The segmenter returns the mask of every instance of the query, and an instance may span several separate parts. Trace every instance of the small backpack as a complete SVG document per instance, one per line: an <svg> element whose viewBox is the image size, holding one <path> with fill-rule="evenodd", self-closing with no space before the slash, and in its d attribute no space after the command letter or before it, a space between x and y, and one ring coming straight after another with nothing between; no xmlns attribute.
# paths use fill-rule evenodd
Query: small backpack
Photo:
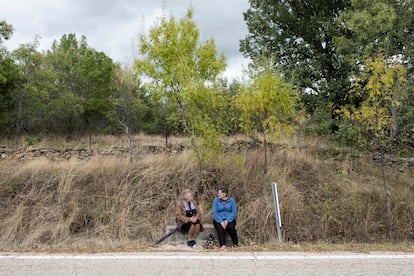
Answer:
<svg viewBox="0 0 414 276"><path fill-rule="evenodd" d="M214 238L215 240L214 235L213 233L209 233L209 234L205 243L204 246L205 249L214 249L216 246L216 240L215 242Z"/></svg>

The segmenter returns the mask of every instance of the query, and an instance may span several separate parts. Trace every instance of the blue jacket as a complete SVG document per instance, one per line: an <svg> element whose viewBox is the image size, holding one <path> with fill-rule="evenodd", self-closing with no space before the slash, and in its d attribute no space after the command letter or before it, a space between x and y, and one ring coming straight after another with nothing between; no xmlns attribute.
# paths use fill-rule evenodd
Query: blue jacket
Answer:
<svg viewBox="0 0 414 276"><path fill-rule="evenodd" d="M228 197L226 201L222 201L217 197L213 199L213 204L212 208L214 220L220 223L221 222L225 220L229 221L227 222L231 222L236 219L237 211L237 207L234 198L230 197Z"/></svg>

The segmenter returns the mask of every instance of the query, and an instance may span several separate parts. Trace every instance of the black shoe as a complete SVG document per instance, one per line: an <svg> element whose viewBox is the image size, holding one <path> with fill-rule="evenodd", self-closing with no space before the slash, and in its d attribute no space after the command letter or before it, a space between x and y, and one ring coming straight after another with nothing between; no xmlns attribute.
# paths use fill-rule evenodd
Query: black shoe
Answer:
<svg viewBox="0 0 414 276"><path fill-rule="evenodd" d="M187 241L187 242L188 247L192 247L191 248L195 246L196 245L196 241L194 240L189 240L191 241Z"/></svg>

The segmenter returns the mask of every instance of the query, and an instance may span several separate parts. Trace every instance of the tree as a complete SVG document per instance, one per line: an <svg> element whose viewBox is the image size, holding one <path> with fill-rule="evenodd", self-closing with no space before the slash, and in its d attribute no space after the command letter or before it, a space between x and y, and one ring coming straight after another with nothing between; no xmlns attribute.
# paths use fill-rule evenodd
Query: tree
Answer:
<svg viewBox="0 0 414 276"><path fill-rule="evenodd" d="M0 22L0 45L4 44L3 43L3 40L7 40L11 38L12 35L14 30L13 26L7 23L7 22L3 20L1 21Z"/></svg>
<svg viewBox="0 0 414 276"><path fill-rule="evenodd" d="M82 125L81 116L84 111L84 99L81 95L78 69L80 56L85 52L87 47L86 38L83 37L78 44L75 34L70 34L61 36L60 42L54 41L50 50L47 51L45 59L47 69L51 71L54 75L56 85L54 90L50 92L48 103L48 128L55 131L70 135L80 131Z"/></svg>
<svg viewBox="0 0 414 276"><path fill-rule="evenodd" d="M343 110L344 117L348 118L361 124L365 139L372 141L371 148L379 153L380 165L381 169L386 200L386 208L388 232L389 239L392 240L392 221L391 196L385 176L384 159L385 153L390 152L394 149L398 124L398 119L395 115L401 104L401 96L406 84L406 69L399 63L389 64L383 55L379 55L378 57L370 60L364 70L365 73L363 77L366 80L362 86L360 83L355 83L353 92L361 95L364 99L360 107L356 109L350 108Z"/></svg>
<svg viewBox="0 0 414 276"><path fill-rule="evenodd" d="M13 27L5 21L0 21L0 127L2 135L9 135L13 133L14 127L14 121L15 115L16 105L13 98L13 92L15 88L19 85L21 80L19 75L19 71L17 66L14 62L10 54L7 50L3 45L3 41L8 39L12 36L13 32Z"/></svg>
<svg viewBox="0 0 414 276"><path fill-rule="evenodd" d="M281 74L274 70L270 59L263 59L258 61L255 67L250 70L249 75L250 81L236 100L236 105L240 111L241 128L251 137L256 138L261 137L263 141L264 149L263 182L263 197L267 203L267 196L266 187L268 186L267 171L267 152L268 142L273 141L282 135L289 135L294 128L296 121L299 117L299 112L296 110L298 98L297 90L283 79Z"/></svg>
<svg viewBox="0 0 414 276"><path fill-rule="evenodd" d="M385 59L398 58L405 66L412 65L413 60L412 49L414 45L414 37L412 33L414 30L414 20L412 16L414 6L414 2L410 0L398 1L394 0L392 1L376 0L372 1L362 0L353 0L349 8L343 11L338 19L338 25L341 29L341 33L335 39L336 50L351 66L353 74L357 74L364 66L360 66L368 59L377 57L381 52L385 57Z"/></svg>
<svg viewBox="0 0 414 276"><path fill-rule="evenodd" d="M133 153L132 150L132 134L140 130L143 130L145 122L145 116L150 112L150 108L142 102L142 91L139 80L132 70L126 66L122 67L117 65L114 70L114 90L111 97L113 117L116 121L116 123L122 130L128 138L128 142L130 157L130 162L132 162Z"/></svg>
<svg viewBox="0 0 414 276"><path fill-rule="evenodd" d="M244 15L249 31L247 37L241 41L241 51L247 56L253 58L264 54L275 58L275 66L283 71L288 79L292 79L301 87L302 99L306 105L308 112L317 117L330 112L330 122L331 132L336 131L342 119L337 111L349 104L359 105L358 99L352 98L349 93L352 80L363 66L368 57L375 57L381 52L385 53L386 58L395 58L403 60L403 64L410 72L414 66L412 66L414 43L414 19L412 15L414 8L414 2L410 0L351 0L332 1L312 0L293 1L251 0L250 8ZM320 124L327 124L324 119Z"/></svg>
<svg viewBox="0 0 414 276"><path fill-rule="evenodd" d="M49 70L55 74L56 82L56 89L51 95L50 104L52 108L50 114L51 118L59 118L59 122L63 125L67 134L71 134L75 131L80 132L88 131L90 135L92 131L102 129L106 124L111 112L110 96L112 91L112 76L113 65L112 60L103 53L90 48L87 43L86 37L82 36L78 42L75 34L62 35L59 44L56 40L46 55L46 65Z"/></svg>
<svg viewBox="0 0 414 276"><path fill-rule="evenodd" d="M413 147L409 137L412 137L413 131L412 124L410 119L413 108L412 93L409 83L412 82L414 36L414 19L412 15L414 8L414 1L372 1L356 0L352 2L351 7L342 13L338 20L342 30L342 34L336 38L335 43L338 52L351 65L352 71L348 77L354 81L348 94L348 104L353 104L357 109L364 104L367 95L352 93L357 81L359 86L365 86L367 81L367 67L372 67L372 61L367 65L367 61L381 57L386 64L394 64L391 68L395 68L397 62L407 73L407 85L398 91L399 105L390 108L394 128L390 129L394 140L399 143L402 152Z"/></svg>
<svg viewBox="0 0 414 276"><path fill-rule="evenodd" d="M111 115L111 107L110 98L113 88L112 84L113 70L113 64L112 59L107 56L103 52L99 52L89 47L81 57L78 70L79 70L80 95L84 100L83 107L84 111L82 115L83 126L90 135L94 131L103 130L107 124L108 120Z"/></svg>
<svg viewBox="0 0 414 276"><path fill-rule="evenodd" d="M184 134L191 136L192 144L199 166L199 176L201 172L201 165L212 151L211 148L206 150L205 146L215 148L218 144L215 138L219 135L217 110L222 102L215 85L218 76L226 68L224 54L218 55L213 38L200 42L199 31L193 19L193 11L190 7L184 17L177 21L174 17L161 17L155 26L149 29L149 36L139 35L139 43L140 59L135 60L134 67L137 73L144 76L148 81L145 85L146 89L152 94L154 101L162 104L166 109L172 112L166 116L168 120L183 128ZM200 143L197 138L204 138Z"/></svg>
<svg viewBox="0 0 414 276"><path fill-rule="evenodd" d="M292 79L301 89L302 97L306 104L306 108L312 113L318 108L326 109L331 102L333 109L341 106L346 98L344 89L349 85L348 75L349 71L348 65L343 60L335 51L334 39L339 33L337 21L342 11L350 5L350 0L329 1L323 0L297 1L251 0L249 9L243 15L250 33L240 43L240 50L247 56L253 59L265 55L272 57L276 67L282 70L287 79Z"/></svg>
<svg viewBox="0 0 414 276"><path fill-rule="evenodd" d="M37 36L32 43L24 44L12 53L13 58L19 68L19 74L22 80L20 85L15 90L13 97L16 104L15 123L17 136L23 131L34 133L44 131L46 122L45 120L47 116L47 101L49 97L49 91L52 91L54 87L54 75L44 68L44 55L36 50L39 44L39 39Z"/></svg>

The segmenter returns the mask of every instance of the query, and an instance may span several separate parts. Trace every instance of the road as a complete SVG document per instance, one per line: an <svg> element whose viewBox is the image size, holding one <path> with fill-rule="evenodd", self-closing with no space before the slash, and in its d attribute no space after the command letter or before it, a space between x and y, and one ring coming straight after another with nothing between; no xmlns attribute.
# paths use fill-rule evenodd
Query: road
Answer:
<svg viewBox="0 0 414 276"><path fill-rule="evenodd" d="M67 254L0 254L0 275L151 275L155 276L166 275L262 275L378 275L414 275L414 253L348 253L344 252L338 253L311 253L227 252L194 252L150 252L115 254L77 254L73 255Z"/></svg>

